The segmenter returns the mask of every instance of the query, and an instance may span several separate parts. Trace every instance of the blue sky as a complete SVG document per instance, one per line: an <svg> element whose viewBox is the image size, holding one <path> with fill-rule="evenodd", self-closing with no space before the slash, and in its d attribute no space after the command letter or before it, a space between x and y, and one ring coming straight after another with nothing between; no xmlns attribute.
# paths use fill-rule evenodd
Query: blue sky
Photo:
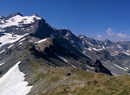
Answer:
<svg viewBox="0 0 130 95"><path fill-rule="evenodd" d="M35 13L36 13L46 19L50 25L56 28L63 28L70 29L73 33L77 35L79 34L83 34L87 36L92 37L99 39L105 39L107 38L111 40L129 40L130 38L130 0L2 0L0 3L0 15L6 16L10 14L10 13L19 12L23 14L24 15L31 15Z"/></svg>

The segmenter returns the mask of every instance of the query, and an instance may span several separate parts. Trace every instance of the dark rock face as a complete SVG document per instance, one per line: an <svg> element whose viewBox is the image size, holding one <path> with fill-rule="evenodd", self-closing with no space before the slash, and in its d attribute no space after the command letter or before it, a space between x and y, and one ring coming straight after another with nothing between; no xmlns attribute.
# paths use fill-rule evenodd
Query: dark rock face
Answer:
<svg viewBox="0 0 130 95"><path fill-rule="evenodd" d="M48 38L46 38L46 41L40 43L36 43L35 45L31 50L32 53L33 51L33 55L40 58L46 59L47 61L51 61L51 63L55 66L68 66L72 63L70 62L71 63L63 62L65 61L61 59L65 58L63 59L69 60L67 59L72 58L73 60L77 60L81 59L77 57L79 56L77 55L73 52L60 44L56 39ZM58 56L62 56L63 58L62 58ZM60 62L55 61L57 60ZM78 64L78 61L77 62Z"/></svg>
<svg viewBox="0 0 130 95"><path fill-rule="evenodd" d="M40 20L35 23L34 23L33 27L34 25L34 29L32 33L31 31L31 35L33 35L35 37L42 39L48 37L50 37L50 34L53 34L55 32L52 27L49 26L43 18L42 20Z"/></svg>
<svg viewBox="0 0 130 95"><path fill-rule="evenodd" d="M100 60L96 60L96 62L94 62L95 71L98 72L107 73L105 74L112 75L112 74L108 69L103 66Z"/></svg>

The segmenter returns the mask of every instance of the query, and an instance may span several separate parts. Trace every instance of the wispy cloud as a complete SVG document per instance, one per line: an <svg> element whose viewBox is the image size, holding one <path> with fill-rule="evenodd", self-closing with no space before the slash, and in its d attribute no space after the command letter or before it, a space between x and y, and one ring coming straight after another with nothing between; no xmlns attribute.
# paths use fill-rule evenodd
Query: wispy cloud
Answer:
<svg viewBox="0 0 130 95"><path fill-rule="evenodd" d="M99 34L99 35L96 36L96 39L103 40L108 39L114 41L125 41L130 40L130 35L127 34L123 32L119 32L117 33L112 31L112 28L108 28L105 33L104 35ZM129 31L130 31L130 30L126 30Z"/></svg>
<svg viewBox="0 0 130 95"><path fill-rule="evenodd" d="M129 37L127 34L119 33L116 35L121 38L125 38Z"/></svg>
<svg viewBox="0 0 130 95"><path fill-rule="evenodd" d="M114 33L113 33L111 28L108 28L106 31L107 35L114 35Z"/></svg>
<svg viewBox="0 0 130 95"><path fill-rule="evenodd" d="M95 38L99 40L104 40L104 39L103 35L96 35L96 37Z"/></svg>

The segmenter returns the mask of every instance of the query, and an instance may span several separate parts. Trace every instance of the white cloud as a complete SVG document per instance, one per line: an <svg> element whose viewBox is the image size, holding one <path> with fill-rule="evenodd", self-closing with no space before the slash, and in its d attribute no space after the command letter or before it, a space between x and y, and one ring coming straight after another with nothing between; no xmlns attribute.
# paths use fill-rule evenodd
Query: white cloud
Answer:
<svg viewBox="0 0 130 95"><path fill-rule="evenodd" d="M101 35L101 34L96 36L95 38L99 40L103 40L108 39L114 41L126 41L130 39L130 35L126 34L127 33L119 32L117 33L112 31L112 28L109 28L105 31L107 32L103 35Z"/></svg>
<svg viewBox="0 0 130 95"><path fill-rule="evenodd" d="M98 38L102 38L104 36L100 35L97 35Z"/></svg>
<svg viewBox="0 0 130 95"><path fill-rule="evenodd" d="M118 33L117 36L123 38L127 38L129 36L126 34L122 33Z"/></svg>
<svg viewBox="0 0 130 95"><path fill-rule="evenodd" d="M102 35L98 35L94 38L100 40L104 40L103 36Z"/></svg>
<svg viewBox="0 0 130 95"><path fill-rule="evenodd" d="M108 28L106 32L108 35L113 35L115 33L113 33L111 28Z"/></svg>

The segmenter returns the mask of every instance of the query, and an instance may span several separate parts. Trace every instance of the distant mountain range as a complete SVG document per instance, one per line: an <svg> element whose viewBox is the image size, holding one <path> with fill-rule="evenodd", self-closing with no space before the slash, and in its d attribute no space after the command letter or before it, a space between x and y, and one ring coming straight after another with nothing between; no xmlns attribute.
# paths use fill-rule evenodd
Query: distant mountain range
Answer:
<svg viewBox="0 0 130 95"><path fill-rule="evenodd" d="M113 42L107 39L103 41L98 40L88 37L84 35L79 35L77 36L69 30L63 29L57 29L52 27L41 17L37 15L28 16L24 16L19 13L14 13L6 17L1 15L0 19L0 78L0 88L4 88L0 91L0 95L26 95L28 93L28 95L35 95L37 88L39 92L43 89L37 87L41 84L36 79L42 77L36 75L43 72L46 73L52 68L52 70L58 68L62 68L60 72L66 68L77 69L82 70L88 72L93 72L104 73L111 76L114 75L116 76L121 75L129 74L130 66L130 41L118 42ZM12 88L8 88L8 87L15 84L19 84L16 86L12 86ZM68 77L72 73L67 73ZM10 94L11 89L13 94ZM15 91L19 94L14 94ZM9 89L5 90L7 88ZM46 75L41 75L44 76ZM38 94L41 95L43 94Z"/></svg>

